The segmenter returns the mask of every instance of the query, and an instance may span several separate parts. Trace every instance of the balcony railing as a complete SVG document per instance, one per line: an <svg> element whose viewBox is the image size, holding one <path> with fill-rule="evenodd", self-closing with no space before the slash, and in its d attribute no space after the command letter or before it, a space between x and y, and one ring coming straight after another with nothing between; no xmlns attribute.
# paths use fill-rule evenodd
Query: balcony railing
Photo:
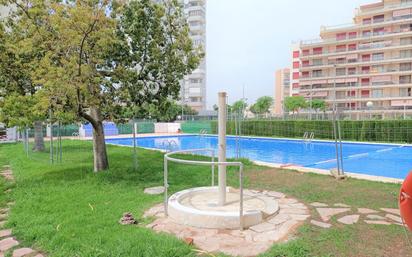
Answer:
<svg viewBox="0 0 412 257"><path fill-rule="evenodd" d="M408 59L412 58L412 55L405 55L403 56L399 56L388 58L379 58L363 59L359 59L339 60L341 61L335 60L329 60L328 63L323 63L308 64L302 65L302 68L307 68L323 66L329 65L342 64L346 64L365 63L373 62L386 61L399 60Z"/></svg>
<svg viewBox="0 0 412 257"><path fill-rule="evenodd" d="M399 34L403 33L410 32L412 31L411 29L400 29L395 31L375 32L373 32L361 34L355 37L346 36L348 37L342 37L338 39L337 38L325 39L317 38L319 39L303 40L299 42L302 46L318 44L325 43L330 43L339 42L347 40L355 41L358 40L372 39L377 38L382 36ZM403 19L412 19L412 15L407 16L409 17Z"/></svg>
<svg viewBox="0 0 412 257"><path fill-rule="evenodd" d="M412 71L412 68L408 68L410 69L402 69L404 70L398 69L385 69L381 71L365 71L367 70L357 72L350 76L355 76L368 74L373 76L374 75L383 75L387 73L406 72ZM337 77L348 76L345 72L345 74L341 73L343 74L330 74L332 75L325 74L321 74L324 76L317 76L319 75L313 76L308 75L302 76L300 77L303 79L310 79L314 78L318 79L320 78Z"/></svg>
<svg viewBox="0 0 412 257"><path fill-rule="evenodd" d="M363 88L383 88L389 85L396 85L403 84L401 83L396 81L385 81L387 82L371 83L365 83L359 82L347 84L348 83L338 83L334 85L334 83L330 83L320 84L309 86L311 85L299 86L300 90L306 91L310 91L333 90L335 86L339 89L340 88L360 89ZM407 83L403 83L404 84L411 84L411 82Z"/></svg>

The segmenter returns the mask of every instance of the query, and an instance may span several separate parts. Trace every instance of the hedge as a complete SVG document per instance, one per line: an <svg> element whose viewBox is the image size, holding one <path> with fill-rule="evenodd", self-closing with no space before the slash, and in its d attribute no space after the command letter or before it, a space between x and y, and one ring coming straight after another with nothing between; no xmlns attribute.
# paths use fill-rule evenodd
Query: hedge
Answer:
<svg viewBox="0 0 412 257"><path fill-rule="evenodd" d="M362 121L348 120L340 121L342 139L352 141L383 142L412 143L412 120L368 120ZM278 120L249 120L247 121L242 121L240 129L242 135L293 138L302 138L305 132L313 132L316 139L333 139L333 126L332 121L328 120L317 121L295 120L280 121ZM236 133L235 123L232 121L228 121L227 126L227 133L234 136ZM217 121L211 121L212 133L217 134Z"/></svg>
<svg viewBox="0 0 412 257"><path fill-rule="evenodd" d="M182 122L181 125L182 132L187 133L199 133L203 130L207 131L208 134L212 132L211 121L184 121L186 122Z"/></svg>

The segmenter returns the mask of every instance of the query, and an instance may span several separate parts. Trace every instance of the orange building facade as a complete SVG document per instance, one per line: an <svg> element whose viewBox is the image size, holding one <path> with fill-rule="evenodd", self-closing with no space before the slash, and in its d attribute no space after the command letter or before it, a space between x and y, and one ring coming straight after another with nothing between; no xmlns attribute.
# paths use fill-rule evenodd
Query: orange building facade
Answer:
<svg viewBox="0 0 412 257"><path fill-rule="evenodd" d="M355 16L352 24L326 27L321 27L320 39L315 40L301 41L298 45L294 46L291 76L291 95L301 95L308 99L322 99L326 101L331 109L335 102L339 111L352 118L362 118L365 114L387 118L412 115L412 0L382 0L381 2L361 6L355 10Z"/></svg>

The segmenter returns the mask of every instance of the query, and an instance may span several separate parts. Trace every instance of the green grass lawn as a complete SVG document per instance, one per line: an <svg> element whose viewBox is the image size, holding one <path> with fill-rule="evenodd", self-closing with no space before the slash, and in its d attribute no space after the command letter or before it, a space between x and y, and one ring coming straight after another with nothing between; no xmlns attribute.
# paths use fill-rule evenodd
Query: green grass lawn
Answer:
<svg viewBox="0 0 412 257"><path fill-rule="evenodd" d="M0 206L4 206L8 200L15 201L7 224L24 245L36 247L43 250L50 256L106 257L171 256L197 256L191 247L171 236L164 234L157 234L141 226L120 226L118 221L124 212L131 212L143 223L148 222L140 218L144 211L162 200L162 196L151 196L143 194L143 188L161 185L163 181L163 153L139 149L139 167L137 171L133 170L132 149L126 147L108 146L111 170L97 174L92 173L92 147L91 142L63 141L63 164L49 165L49 153L32 153L27 158L20 144L0 144L0 165L11 165L16 181L13 186L0 179L0 191L13 187L12 194L0 194ZM328 203L344 203L356 207L383 208L396 208L398 185L362 181L358 180L338 181L325 176L264 168L246 163L246 182L249 188L281 191L306 203L317 201ZM334 228L327 230L318 229L308 224L301 227L296 235L297 239L285 244L276 245L268 253L261 255L267 257L356 256L412 256L405 240L402 227L396 226L374 226L361 223L351 226L341 226L334 222ZM172 192L192 187L209 185L211 177L209 168L171 164L169 180ZM237 180L237 169L230 169L229 184L236 186Z"/></svg>

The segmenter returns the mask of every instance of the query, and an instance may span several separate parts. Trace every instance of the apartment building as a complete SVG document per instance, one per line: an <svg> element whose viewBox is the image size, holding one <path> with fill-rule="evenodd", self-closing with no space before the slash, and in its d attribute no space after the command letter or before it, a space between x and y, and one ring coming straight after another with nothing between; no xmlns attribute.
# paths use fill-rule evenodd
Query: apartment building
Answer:
<svg viewBox="0 0 412 257"><path fill-rule="evenodd" d="M290 81L290 76L291 72L289 68L283 68L285 69L280 69L275 72L275 92L274 101L273 114L277 116L280 116L284 114L284 99L290 95L291 94Z"/></svg>
<svg viewBox="0 0 412 257"><path fill-rule="evenodd" d="M330 109L335 104L340 112L354 118L361 118L367 115L385 118L412 115L412 0L383 0L380 2L364 5L355 10L353 23L339 26L322 26L320 33L320 39L301 41L293 51L293 58L291 79L292 87L291 94L303 96L308 99L324 99L328 104Z"/></svg>
<svg viewBox="0 0 412 257"><path fill-rule="evenodd" d="M198 68L191 73L190 75L186 76L183 82L181 92L182 103L187 105L198 111L204 111L206 108L206 57L202 59L202 60ZM188 20L190 31L190 35L194 43L195 47L202 47L203 51L206 51L206 0L185 0L185 11Z"/></svg>

